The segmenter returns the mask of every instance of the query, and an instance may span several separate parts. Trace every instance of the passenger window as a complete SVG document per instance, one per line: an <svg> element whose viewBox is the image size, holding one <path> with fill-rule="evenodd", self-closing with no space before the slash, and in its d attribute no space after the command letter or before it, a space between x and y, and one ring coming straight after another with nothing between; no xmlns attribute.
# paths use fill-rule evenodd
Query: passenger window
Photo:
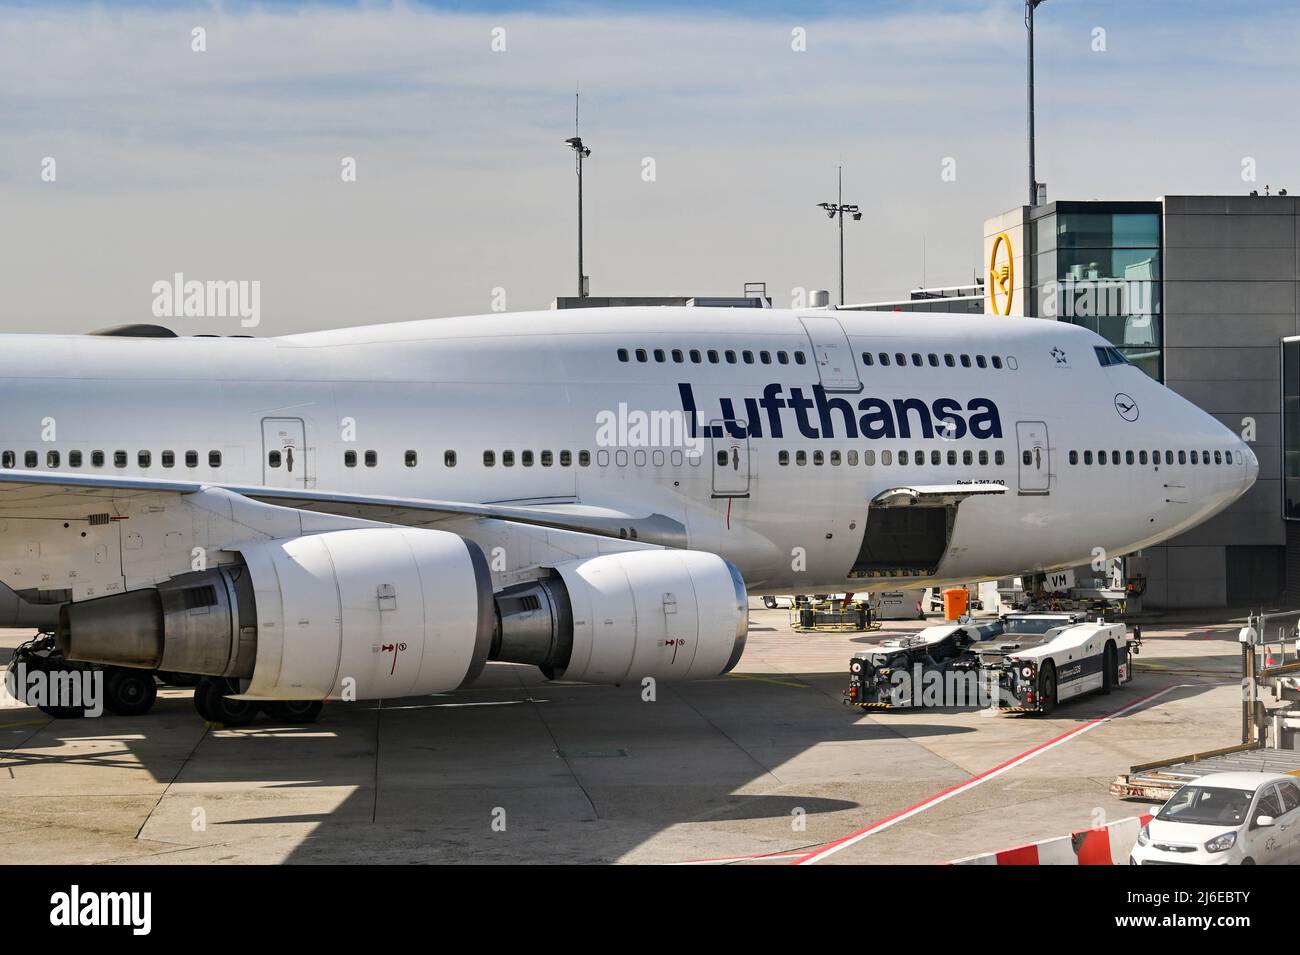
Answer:
<svg viewBox="0 0 1300 955"><path fill-rule="evenodd" d="M5 450L0 456L0 466L7 469L11 469L15 467L16 463L16 454L11 450Z"/></svg>
<svg viewBox="0 0 1300 955"><path fill-rule="evenodd" d="M1078 465L1078 452L1073 450L1069 451L1069 461L1070 465Z"/></svg>
<svg viewBox="0 0 1300 955"><path fill-rule="evenodd" d="M1209 450L1202 450L1202 463L1207 466L1211 463L1210 454Z"/></svg>
<svg viewBox="0 0 1300 955"><path fill-rule="evenodd" d="M862 352L861 357L864 366L872 366L874 363L874 359L871 353L867 352Z"/></svg>
<svg viewBox="0 0 1300 955"><path fill-rule="evenodd" d="M737 361L736 352L733 350L725 350L724 355L725 361L729 364L735 364Z"/></svg>
<svg viewBox="0 0 1300 955"><path fill-rule="evenodd" d="M1178 450L1178 463L1181 465L1185 465L1187 462L1187 456L1185 450Z"/></svg>
<svg viewBox="0 0 1300 955"><path fill-rule="evenodd" d="M794 356L796 364L802 365L806 363L806 358L805 354L801 351L795 351Z"/></svg>
<svg viewBox="0 0 1300 955"><path fill-rule="evenodd" d="M103 467L105 463L105 452L98 450L92 452L92 467Z"/></svg>
<svg viewBox="0 0 1300 955"><path fill-rule="evenodd" d="M858 463L858 452L855 450L848 450L846 460L848 466L856 466Z"/></svg>
<svg viewBox="0 0 1300 955"><path fill-rule="evenodd" d="M139 451L137 457L139 468L148 468L151 464L151 452L147 451Z"/></svg>
<svg viewBox="0 0 1300 955"><path fill-rule="evenodd" d="M655 349L653 353L656 363L662 363L666 361L666 352L662 349Z"/></svg>
<svg viewBox="0 0 1300 955"><path fill-rule="evenodd" d="M1098 452L1097 459L1099 465L1103 466L1107 464L1107 453L1104 449Z"/></svg>
<svg viewBox="0 0 1300 955"><path fill-rule="evenodd" d="M560 467L568 467L572 466L572 453L568 450L562 450L560 453Z"/></svg>
<svg viewBox="0 0 1300 955"><path fill-rule="evenodd" d="M624 348L617 349L617 357L620 362L629 362L629 354L628 349Z"/></svg>
<svg viewBox="0 0 1300 955"><path fill-rule="evenodd" d="M1022 463L1027 466L1032 465L1033 461L1033 456L1030 450L1027 449L1022 452Z"/></svg>
<svg viewBox="0 0 1300 955"><path fill-rule="evenodd" d="M1191 464L1195 465L1199 463L1198 458L1198 454L1196 450L1192 450L1190 453Z"/></svg>
<svg viewBox="0 0 1300 955"><path fill-rule="evenodd" d="M648 361L648 352L643 348L638 348L635 352L637 362L644 363Z"/></svg>
<svg viewBox="0 0 1300 955"><path fill-rule="evenodd" d="M677 363L683 363L685 357L683 351L679 349L673 349L671 354L674 362Z"/></svg>
<svg viewBox="0 0 1300 955"><path fill-rule="evenodd" d="M219 468L222 463L222 453L219 451L213 450L209 452L208 458L209 468Z"/></svg>
<svg viewBox="0 0 1300 955"><path fill-rule="evenodd" d="M914 451L914 461L917 466L924 466L925 462L925 453L920 450Z"/></svg>
<svg viewBox="0 0 1300 955"><path fill-rule="evenodd" d="M723 467L727 466L728 462L728 455L726 450L718 450L716 453L716 458L718 466Z"/></svg>
<svg viewBox="0 0 1300 955"><path fill-rule="evenodd" d="M719 362L719 355L718 351L714 349L710 349L707 353L709 363L716 364Z"/></svg>
<svg viewBox="0 0 1300 955"><path fill-rule="evenodd" d="M956 362L955 358L953 354L945 354L944 357L945 366L951 368L956 366Z"/></svg>
<svg viewBox="0 0 1300 955"><path fill-rule="evenodd" d="M1214 453L1214 461L1216 465L1222 464L1221 456L1221 452L1217 450Z"/></svg>
<svg viewBox="0 0 1300 955"><path fill-rule="evenodd" d="M189 468L196 468L198 465L198 451L190 450L185 453L185 465ZM355 463L355 453L354 455L354 465Z"/></svg>
<svg viewBox="0 0 1300 955"><path fill-rule="evenodd" d="M987 362L985 356L981 355L977 355L975 361L976 359L976 364L979 368L983 369L987 367Z"/></svg>
<svg viewBox="0 0 1300 955"><path fill-rule="evenodd" d="M24 466L27 468L36 468L38 465L38 455L36 451L30 450L24 453Z"/></svg>
<svg viewBox="0 0 1300 955"><path fill-rule="evenodd" d="M1090 466L1093 462L1093 452L1090 450L1085 450L1083 456L1085 466Z"/></svg>
<svg viewBox="0 0 1300 955"><path fill-rule="evenodd" d="M819 450L815 450L813 457L813 462L815 466L822 466L825 460L823 452Z"/></svg>
<svg viewBox="0 0 1300 955"><path fill-rule="evenodd" d="M941 464L941 453L937 450L931 452L931 466L937 466Z"/></svg>
<svg viewBox="0 0 1300 955"><path fill-rule="evenodd" d="M984 466L988 465L989 459L988 452L985 450L980 450L978 456L979 465Z"/></svg>
<svg viewBox="0 0 1300 955"><path fill-rule="evenodd" d="M268 466L272 468L279 468L281 465L281 452L278 450L273 450L268 453Z"/></svg>
<svg viewBox="0 0 1300 955"><path fill-rule="evenodd" d="M579 451L579 465L582 467L586 467L590 466L591 460L590 452L585 450Z"/></svg>
<svg viewBox="0 0 1300 955"><path fill-rule="evenodd" d="M702 359L701 352L697 349L692 349L689 353L691 362L696 364L701 363Z"/></svg>
<svg viewBox="0 0 1300 955"><path fill-rule="evenodd" d="M830 462L832 466L837 466L841 464L841 452L837 450L830 451Z"/></svg>
<svg viewBox="0 0 1300 955"><path fill-rule="evenodd" d="M784 351L777 351L777 357L778 363L782 365L788 364L789 361L787 353Z"/></svg>
<svg viewBox="0 0 1300 955"><path fill-rule="evenodd" d="M962 367L967 368L971 368L971 360L970 356L966 354L962 354L960 357L960 363Z"/></svg>
<svg viewBox="0 0 1300 955"><path fill-rule="evenodd" d="M521 451L521 464L525 467L531 467L534 463L534 453L530 450Z"/></svg>
<svg viewBox="0 0 1300 955"><path fill-rule="evenodd" d="M1144 465L1148 464L1148 452L1145 450L1141 450L1139 453L1139 464Z"/></svg>
<svg viewBox="0 0 1300 955"><path fill-rule="evenodd" d="M485 450L483 453L483 465L486 467L491 467L495 466L495 452L491 450Z"/></svg>
<svg viewBox="0 0 1300 955"><path fill-rule="evenodd" d="M344 455L344 459L345 467L352 468L356 467L357 463L357 453L353 450L347 450ZM197 460L194 465L188 465L188 454L187 457L187 466L197 466Z"/></svg>
<svg viewBox="0 0 1300 955"><path fill-rule="evenodd" d="M549 450L543 450L540 454L540 462L543 467L551 467L553 464L553 452Z"/></svg>
<svg viewBox="0 0 1300 955"><path fill-rule="evenodd" d="M918 367L922 366L923 362L920 353L912 353L911 357L913 366Z"/></svg>
<svg viewBox="0 0 1300 955"><path fill-rule="evenodd" d="M58 468L60 464L60 452L56 450L47 451L46 460L46 464L47 468Z"/></svg>
<svg viewBox="0 0 1300 955"><path fill-rule="evenodd" d="M880 364L883 366L890 366L890 357L887 353L879 353Z"/></svg>
<svg viewBox="0 0 1300 955"><path fill-rule="evenodd" d="M900 352L894 354L895 363L899 366L906 366L907 362L906 355Z"/></svg>
<svg viewBox="0 0 1300 955"><path fill-rule="evenodd" d="M501 459L502 461L502 466L507 467L511 467L515 464L514 452L510 450L502 451Z"/></svg>
<svg viewBox="0 0 1300 955"><path fill-rule="evenodd" d="M963 465L968 466L973 465L974 459L973 451L965 450L962 456Z"/></svg>
<svg viewBox="0 0 1300 955"><path fill-rule="evenodd" d="M789 451L783 450L779 452L778 459L779 464L786 467L789 463Z"/></svg>
<svg viewBox="0 0 1300 955"><path fill-rule="evenodd" d="M765 365L771 364L771 354L767 351L764 350L759 352L760 362Z"/></svg>
<svg viewBox="0 0 1300 955"><path fill-rule="evenodd" d="M928 362L931 367L939 367L939 359L937 355L931 352L928 356Z"/></svg>
<svg viewBox="0 0 1300 955"><path fill-rule="evenodd" d="M742 353L742 359L745 364L753 364L755 360L753 351L745 350Z"/></svg>
<svg viewBox="0 0 1300 955"><path fill-rule="evenodd" d="M1005 461L1005 454L1002 450L995 451L994 460L996 465L1003 465Z"/></svg>
<svg viewBox="0 0 1300 955"><path fill-rule="evenodd" d="M78 450L69 452L69 459L68 463L71 468L78 469L82 467L83 461L83 456L82 452Z"/></svg>
<svg viewBox="0 0 1300 955"><path fill-rule="evenodd" d="M175 465L175 452L170 450L164 450L161 455L161 463L164 468L173 468Z"/></svg>
<svg viewBox="0 0 1300 955"><path fill-rule="evenodd" d="M418 462L418 456L415 450L407 449L404 455L404 463L406 467L413 468L417 466Z"/></svg>
<svg viewBox="0 0 1300 955"><path fill-rule="evenodd" d="M807 459L806 452L802 450L796 452L796 464L800 466L805 466L807 463Z"/></svg>
<svg viewBox="0 0 1300 955"><path fill-rule="evenodd" d="M898 461L900 465L905 466L909 463L909 452L905 450L898 451Z"/></svg>
<svg viewBox="0 0 1300 955"><path fill-rule="evenodd" d="M1134 456L1134 452L1130 450L1125 452L1125 463L1130 466L1134 464L1135 460Z"/></svg>
<svg viewBox="0 0 1300 955"><path fill-rule="evenodd" d="M128 454L123 450L114 451L114 466L117 468L123 468L127 467L128 461Z"/></svg>
<svg viewBox="0 0 1300 955"><path fill-rule="evenodd" d="M366 450L364 453L364 462L366 467L373 468L377 466L377 451L373 450Z"/></svg>
<svg viewBox="0 0 1300 955"><path fill-rule="evenodd" d="M991 361L994 369L1001 369L1003 366L1002 360L1000 356L992 356Z"/></svg>
<svg viewBox="0 0 1300 955"><path fill-rule="evenodd" d="M888 450L881 451L881 465L888 466L892 464L892 452Z"/></svg>

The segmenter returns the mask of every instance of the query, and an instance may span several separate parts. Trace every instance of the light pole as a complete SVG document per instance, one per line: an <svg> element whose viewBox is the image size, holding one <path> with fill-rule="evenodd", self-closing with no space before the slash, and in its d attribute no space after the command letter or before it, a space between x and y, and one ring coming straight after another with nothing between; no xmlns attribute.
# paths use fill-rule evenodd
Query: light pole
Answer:
<svg viewBox="0 0 1300 955"><path fill-rule="evenodd" d="M574 150L576 163L578 227L577 231L578 253L578 298L585 298L587 294L587 284L583 263L583 188L582 183L583 161L591 155L591 151L583 142L578 134L578 94L575 94L575 136L564 141Z"/></svg>
<svg viewBox="0 0 1300 955"><path fill-rule="evenodd" d="M838 217L839 221L839 303L842 307L845 303L844 256L844 213L850 214L855 222L862 219L862 214L857 204L844 204L842 198L842 166L837 166L838 184L837 202L833 203L819 203L818 207L826 211L828 217L833 219Z"/></svg>
<svg viewBox="0 0 1300 955"><path fill-rule="evenodd" d="M1037 205L1037 188L1035 158L1035 104L1034 81L1034 35L1033 30L1034 10L1045 0L1025 0L1025 23L1027 30L1027 121L1029 202L1030 207Z"/></svg>

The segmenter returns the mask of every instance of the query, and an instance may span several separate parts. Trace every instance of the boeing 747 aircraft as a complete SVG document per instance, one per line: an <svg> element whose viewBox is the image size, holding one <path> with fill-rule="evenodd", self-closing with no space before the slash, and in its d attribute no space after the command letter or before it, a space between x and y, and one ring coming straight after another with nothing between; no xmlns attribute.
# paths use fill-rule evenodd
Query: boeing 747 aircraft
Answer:
<svg viewBox="0 0 1300 955"><path fill-rule="evenodd" d="M548 678L597 682L714 677L735 667L745 645L748 594L913 588L1071 566L1162 542L1219 512L1253 485L1258 460L1231 430L1132 366L1103 338L1071 324L1032 319L744 309L628 308L474 316L263 338L182 337L148 326L85 336L12 335L0 337L0 579L12 592L9 625L49 626L64 660L204 676L195 700L203 715L236 723L265 704L312 719L322 700L387 698L452 690L474 680L488 660L537 665Z"/></svg>

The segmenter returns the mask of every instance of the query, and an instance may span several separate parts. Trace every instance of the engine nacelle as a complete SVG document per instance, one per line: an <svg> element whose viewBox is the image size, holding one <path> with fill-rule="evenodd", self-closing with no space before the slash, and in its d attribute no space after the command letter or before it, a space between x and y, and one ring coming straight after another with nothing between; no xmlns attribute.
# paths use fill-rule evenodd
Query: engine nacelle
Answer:
<svg viewBox="0 0 1300 955"><path fill-rule="evenodd" d="M553 577L517 585L497 594L498 624L490 659L538 665L548 678L616 684L648 677L667 680L711 678L730 671L739 660L745 645L748 622L747 592L736 567L716 555L697 551L648 550L616 553L557 564Z"/></svg>
<svg viewBox="0 0 1300 955"><path fill-rule="evenodd" d="M488 564L479 546L453 533L416 528L359 528L241 545L239 563L179 576L151 588L63 606L57 640L68 659L239 678L245 696L262 699L391 698L451 690L476 680L487 660L496 619Z"/></svg>

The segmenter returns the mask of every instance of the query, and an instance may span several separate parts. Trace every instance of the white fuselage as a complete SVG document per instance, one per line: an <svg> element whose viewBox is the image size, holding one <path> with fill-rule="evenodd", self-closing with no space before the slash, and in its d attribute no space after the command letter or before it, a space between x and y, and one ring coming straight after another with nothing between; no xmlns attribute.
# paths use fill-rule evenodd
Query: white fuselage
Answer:
<svg viewBox="0 0 1300 955"><path fill-rule="evenodd" d="M1103 365L1093 350L1106 342L1078 326L1042 320L843 312L638 307L494 315L375 326L263 339L189 337L165 339L20 335L0 337L1 447L6 467L242 485L274 485L387 497L528 505L567 504L622 513L665 515L685 527L685 546L718 553L737 565L753 593L867 590L882 584L858 571L871 500L886 490L990 482L1005 485L1006 493L967 498L958 509L940 560L921 574L903 558L887 587L992 578L1123 554L1169 538L1217 514L1251 486L1258 466L1248 447L1216 420L1128 364Z"/></svg>

